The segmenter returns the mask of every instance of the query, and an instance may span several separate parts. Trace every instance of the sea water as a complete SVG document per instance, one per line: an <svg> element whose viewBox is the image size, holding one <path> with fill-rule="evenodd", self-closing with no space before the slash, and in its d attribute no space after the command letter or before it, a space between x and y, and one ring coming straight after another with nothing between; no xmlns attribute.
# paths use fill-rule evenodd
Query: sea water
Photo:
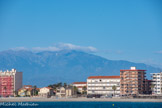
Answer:
<svg viewBox="0 0 162 108"><path fill-rule="evenodd" d="M8 107L15 108L162 108L162 103L158 102L0 102L0 108L4 108Z"/></svg>

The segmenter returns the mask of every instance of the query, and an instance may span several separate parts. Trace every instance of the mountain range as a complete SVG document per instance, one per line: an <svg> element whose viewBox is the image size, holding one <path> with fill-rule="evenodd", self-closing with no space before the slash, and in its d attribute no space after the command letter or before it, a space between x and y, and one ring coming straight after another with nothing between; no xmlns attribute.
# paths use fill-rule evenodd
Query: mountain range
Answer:
<svg viewBox="0 0 162 108"><path fill-rule="evenodd" d="M136 66L138 70L139 69L143 69L147 70L146 73L147 78L150 78L150 73L159 72L160 70L161 69L146 64L140 63L135 63L127 61L121 60L109 60L99 56L97 56L93 54L80 51L73 50L51 51L34 52L26 50L21 50L17 51L13 50L7 50L5 51L1 51L0 54L0 70L10 70L14 68L19 71L23 72L23 84L26 85L36 85L39 87L48 86L49 84L53 84L59 82L63 82L70 83L80 81L86 81L87 77L91 76L114 75L120 75L120 69L130 69L131 66Z"/></svg>

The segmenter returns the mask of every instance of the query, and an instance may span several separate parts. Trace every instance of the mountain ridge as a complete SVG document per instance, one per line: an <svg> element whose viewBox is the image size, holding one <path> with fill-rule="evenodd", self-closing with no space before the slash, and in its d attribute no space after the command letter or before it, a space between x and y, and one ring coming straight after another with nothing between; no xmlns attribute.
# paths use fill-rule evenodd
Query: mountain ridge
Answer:
<svg viewBox="0 0 162 108"><path fill-rule="evenodd" d="M17 51L11 50L7 50L9 51L1 51L0 54L0 70L9 70L13 68L15 68L19 71L23 71L23 82L26 86L26 84L36 85L40 87L46 86L57 82L65 82L70 83L78 81L86 81L87 76L91 76L112 75L120 75L120 69L128 69L132 66L136 66L138 70L139 69L145 69L147 73L148 78L150 78L150 73L157 72L159 72L160 68L156 68L152 66L144 64L145 63L136 63L123 60L111 60L92 54L81 51L71 50L53 51L49 51L35 52L23 50Z"/></svg>

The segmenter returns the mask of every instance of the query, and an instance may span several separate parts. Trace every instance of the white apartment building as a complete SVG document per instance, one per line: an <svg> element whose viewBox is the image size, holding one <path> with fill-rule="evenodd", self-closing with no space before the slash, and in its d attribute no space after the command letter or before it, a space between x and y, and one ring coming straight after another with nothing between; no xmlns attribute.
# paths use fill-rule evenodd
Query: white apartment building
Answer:
<svg viewBox="0 0 162 108"><path fill-rule="evenodd" d="M151 73L152 75L152 84L154 85L154 89L153 87L152 91L153 89L152 94L162 94L162 72L158 73Z"/></svg>
<svg viewBox="0 0 162 108"><path fill-rule="evenodd" d="M88 96L90 94L98 94L103 95L114 94L114 90L111 88L115 85L116 87L115 94L120 94L120 76L90 76L89 78L88 76L87 83L87 92Z"/></svg>
<svg viewBox="0 0 162 108"><path fill-rule="evenodd" d="M1 70L0 73L0 96L5 96L3 97L8 96L12 96L14 95L14 91L16 91L21 88L22 88L22 72L17 72L17 70L15 69L10 70L12 71L7 71L9 70L2 72Z"/></svg>

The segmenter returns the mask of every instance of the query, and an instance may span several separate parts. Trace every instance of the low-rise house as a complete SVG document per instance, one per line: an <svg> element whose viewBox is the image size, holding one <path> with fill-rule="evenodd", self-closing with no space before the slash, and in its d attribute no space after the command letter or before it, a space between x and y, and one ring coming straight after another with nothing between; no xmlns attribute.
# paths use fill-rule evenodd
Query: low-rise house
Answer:
<svg viewBox="0 0 162 108"><path fill-rule="evenodd" d="M73 95L74 94L73 89L73 87L60 87L56 89L56 96L61 97L68 97Z"/></svg>
<svg viewBox="0 0 162 108"><path fill-rule="evenodd" d="M61 97L65 97L66 95L66 89L63 87L58 87L56 90L56 96Z"/></svg>
<svg viewBox="0 0 162 108"><path fill-rule="evenodd" d="M39 89L41 90L38 92L38 95L41 97L50 97L54 95L53 90L51 87L44 87Z"/></svg>
<svg viewBox="0 0 162 108"><path fill-rule="evenodd" d="M67 87L66 90L66 97L68 97L74 95L74 91L72 87Z"/></svg>
<svg viewBox="0 0 162 108"><path fill-rule="evenodd" d="M18 90L18 95L22 97L26 97L27 96L28 97L33 96L33 88L22 88Z"/></svg>
<svg viewBox="0 0 162 108"><path fill-rule="evenodd" d="M77 87L79 93L82 93L86 91L87 86L87 82L74 82L72 85L76 87Z"/></svg>

